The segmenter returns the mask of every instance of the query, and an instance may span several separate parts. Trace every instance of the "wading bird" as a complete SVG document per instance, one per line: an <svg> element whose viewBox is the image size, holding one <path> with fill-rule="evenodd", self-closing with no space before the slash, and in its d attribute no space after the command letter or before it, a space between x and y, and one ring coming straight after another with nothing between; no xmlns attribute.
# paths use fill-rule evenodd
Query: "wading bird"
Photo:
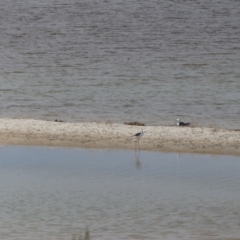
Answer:
<svg viewBox="0 0 240 240"><path fill-rule="evenodd" d="M141 130L143 131L137 133L132 136L133 137L137 138L136 139L136 143L138 143L138 146L140 150L139 141L142 136L143 136L146 131L145 130Z"/></svg>

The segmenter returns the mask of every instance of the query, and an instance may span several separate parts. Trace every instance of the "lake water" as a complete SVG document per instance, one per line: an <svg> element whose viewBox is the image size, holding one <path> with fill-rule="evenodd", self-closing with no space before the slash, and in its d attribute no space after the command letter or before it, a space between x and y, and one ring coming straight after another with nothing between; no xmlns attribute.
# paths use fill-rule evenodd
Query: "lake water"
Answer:
<svg viewBox="0 0 240 240"><path fill-rule="evenodd" d="M210 126L215 125L226 128L239 128L240 103L240 1L210 0L183 1L163 0L155 1L133 0L128 1L50 0L35 1L31 0L5 0L0 8L1 30L0 39L1 44L0 71L0 117L14 117L71 121L109 120L122 123L126 121L137 120L149 125L172 125L177 117L181 117L183 121L189 121L197 125Z"/></svg>
<svg viewBox="0 0 240 240"><path fill-rule="evenodd" d="M240 158L231 156L218 156L162 153L156 152L141 152L137 160L133 151L116 151L30 147L9 147L0 147L0 239L23 240L42 239L72 239L73 234L81 234L87 225L92 239L100 240L127 239L152 239L171 240L177 239L190 240L194 239L201 240L232 240L240 237Z"/></svg>

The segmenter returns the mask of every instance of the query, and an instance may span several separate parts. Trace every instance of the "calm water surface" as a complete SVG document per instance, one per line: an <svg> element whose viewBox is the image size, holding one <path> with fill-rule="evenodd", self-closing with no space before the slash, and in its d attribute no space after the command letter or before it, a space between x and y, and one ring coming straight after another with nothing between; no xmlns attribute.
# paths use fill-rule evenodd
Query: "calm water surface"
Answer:
<svg viewBox="0 0 240 240"><path fill-rule="evenodd" d="M71 149L28 147L0 147L0 239L71 239L73 234L80 234L88 225L92 239L106 240L119 239L182 239L186 240L195 239L201 240L218 239L230 240L240 237L240 157L157 153L151 152L141 152L137 162L133 151L118 151Z"/></svg>
<svg viewBox="0 0 240 240"><path fill-rule="evenodd" d="M188 0L181 1L163 0L155 1L133 0L128 1L50 0L35 1L31 0L4 0L0 8L1 31L0 38L0 117L10 117L33 118L50 120L59 119L70 121L111 120L117 122L136 120L152 125L172 125L177 117L181 117L183 121L190 121L197 125L209 126L214 125L227 128L239 128L240 103L240 1L236 0L198 0L194 1Z"/></svg>

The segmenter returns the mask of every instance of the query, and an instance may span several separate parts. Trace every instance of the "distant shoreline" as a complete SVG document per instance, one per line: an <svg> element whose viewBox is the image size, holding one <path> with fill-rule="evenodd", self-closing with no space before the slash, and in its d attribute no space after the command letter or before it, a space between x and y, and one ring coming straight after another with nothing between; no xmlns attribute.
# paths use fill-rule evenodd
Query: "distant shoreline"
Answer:
<svg viewBox="0 0 240 240"><path fill-rule="evenodd" d="M196 127L159 126L134 126L121 124L97 122L75 123L47 121L28 119L0 119L0 145L20 145L43 146L57 146L70 147L93 148L118 149L135 149L135 138L130 136L144 129L147 131L140 141L141 150L169 152L199 153L210 154L219 154L240 155L240 131L214 128Z"/></svg>

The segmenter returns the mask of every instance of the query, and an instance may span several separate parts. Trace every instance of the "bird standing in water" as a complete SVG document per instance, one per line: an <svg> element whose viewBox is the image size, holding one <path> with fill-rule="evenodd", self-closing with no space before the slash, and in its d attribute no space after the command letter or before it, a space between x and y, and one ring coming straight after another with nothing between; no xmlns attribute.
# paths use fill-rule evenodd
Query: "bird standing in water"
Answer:
<svg viewBox="0 0 240 240"><path fill-rule="evenodd" d="M145 130L141 130L143 131L137 133L132 136L132 137L136 137L136 143L138 143L138 146L140 150L139 141L142 136L143 136L146 131Z"/></svg>

